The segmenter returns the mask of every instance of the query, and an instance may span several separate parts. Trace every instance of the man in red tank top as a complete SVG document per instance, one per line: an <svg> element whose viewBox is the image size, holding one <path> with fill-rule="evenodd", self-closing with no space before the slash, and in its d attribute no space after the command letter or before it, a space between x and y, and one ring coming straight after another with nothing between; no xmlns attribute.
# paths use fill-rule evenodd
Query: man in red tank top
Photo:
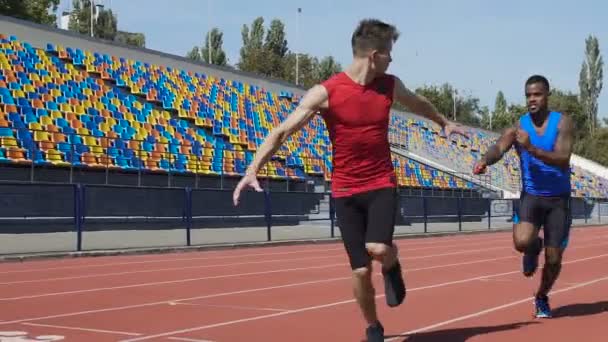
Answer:
<svg viewBox="0 0 608 342"><path fill-rule="evenodd" d="M391 108L394 99L413 112L431 119L442 127L446 136L455 133L466 135L462 127L449 121L429 102L408 89L398 77L385 73L391 61L392 44L398 39L399 34L395 27L375 19L360 21L351 38L353 61L346 70L309 89L293 113L267 136L244 176L235 188L233 196L234 204L238 205L241 191L248 187L262 191L256 176L265 163L273 156L289 136L305 125L317 114L322 115L328 129L333 149L332 197L334 197L338 224L353 273L353 291L367 324L366 335L369 342L384 341L384 329L377 316L375 302L375 290L371 281L373 259L381 263L387 305L394 307L400 305L405 297L406 291L396 245L392 242L398 206L398 185L393 167L388 136Z"/></svg>

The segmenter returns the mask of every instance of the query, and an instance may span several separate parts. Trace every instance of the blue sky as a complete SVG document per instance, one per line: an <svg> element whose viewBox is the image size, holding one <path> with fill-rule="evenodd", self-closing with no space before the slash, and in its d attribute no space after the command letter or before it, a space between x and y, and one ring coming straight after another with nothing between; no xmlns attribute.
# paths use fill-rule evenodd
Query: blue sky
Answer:
<svg viewBox="0 0 608 342"><path fill-rule="evenodd" d="M359 19L374 17L396 24L402 35L394 47L392 64L389 71L399 76L412 88L426 84L452 83L461 93L471 94L479 98L482 104L493 108L497 90L503 90L508 102L524 103L523 84L528 76L538 73L547 76L554 87L578 92L578 77L584 56L584 40L590 33L598 37L604 60L608 65L608 26L605 17L608 12L608 2L604 0L511 0L507 1L485 0L305 0L210 0L210 13L208 9L208 0L96 0L112 8L118 17L119 29L145 33L148 48L179 55L183 55L194 46L204 44L204 36L211 26L219 27L224 32L224 47L231 64L238 62L242 24L250 24L257 16L263 16L267 25L276 17L284 22L290 49L308 53L320 57L333 54L344 67L350 62L350 36ZM605 86L599 101L599 114L608 118L608 67L605 67ZM299 34L296 38L296 15L298 6L302 8ZM68 10L72 0L62 0L59 10Z"/></svg>

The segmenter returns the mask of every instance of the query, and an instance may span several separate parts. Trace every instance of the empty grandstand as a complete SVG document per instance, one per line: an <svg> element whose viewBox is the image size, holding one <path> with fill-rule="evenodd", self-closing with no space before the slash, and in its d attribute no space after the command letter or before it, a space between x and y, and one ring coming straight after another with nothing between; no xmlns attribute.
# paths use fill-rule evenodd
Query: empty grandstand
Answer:
<svg viewBox="0 0 608 342"><path fill-rule="evenodd" d="M72 175L75 169L129 172L202 176L196 180L209 186L221 176L223 182L243 174L255 151L269 131L286 117L297 104L300 95L290 90L270 91L255 83L244 83L236 75L231 78L218 77L212 72L205 73L165 66L51 42L40 48L13 35L1 36L3 73L2 84L2 148L0 158L5 163L19 165L69 167ZM318 118L289 140L260 176L271 179L290 181L296 184L306 179L331 179L331 147L322 119ZM475 185L454 173L444 172L395 153L394 161L401 186L412 188L474 190Z"/></svg>
<svg viewBox="0 0 608 342"><path fill-rule="evenodd" d="M114 44L2 16L0 26L0 180L7 182L77 184L127 186L131 188L152 187L231 190L239 176L243 174L265 136L295 108L304 91L292 85L225 68L214 67L158 52ZM437 126L425 119L408 113L394 111L389 136L393 149L393 161L400 186L406 196L501 198L517 198L519 193L519 163L514 151L489 169L488 176L473 176L471 172L474 163L497 137L496 133L471 128L471 139L442 137ZM302 130L290 138L260 175L272 192L313 193L314 197L298 197L296 206L277 197L280 209L299 220L307 220L311 211L318 210L328 201L328 184L331 180L331 145L322 119L318 116ZM576 197L600 199L608 197L606 169L578 158L572 158L572 194ZM101 197L119 206L124 201L137 201L138 196L105 194ZM205 196L198 192L199 203L222 197L222 205L230 206L225 193ZM263 209L254 203L238 215L262 215ZM486 206L471 206L470 217L487 214ZM177 208L168 217L193 217L190 209L182 212ZM462 222L462 209L459 201L454 215ZM215 217L225 216L226 208L208 214ZM176 193L170 197L177 202L182 194ZM162 206L158 203L149 207L151 212ZM110 215L100 211L98 216Z"/></svg>

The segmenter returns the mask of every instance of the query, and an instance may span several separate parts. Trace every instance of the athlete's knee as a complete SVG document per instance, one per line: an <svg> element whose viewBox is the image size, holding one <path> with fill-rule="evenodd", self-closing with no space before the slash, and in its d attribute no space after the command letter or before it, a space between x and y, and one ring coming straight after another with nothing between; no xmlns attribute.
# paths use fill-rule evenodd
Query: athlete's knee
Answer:
<svg viewBox="0 0 608 342"><path fill-rule="evenodd" d="M539 240L537 238L538 234L533 224L529 222L519 222L514 226L513 237L514 246L517 251L522 252L539 252L537 247L538 247Z"/></svg>
<svg viewBox="0 0 608 342"><path fill-rule="evenodd" d="M393 247L389 245L382 243L366 243L366 248L368 252L375 260L381 261L387 256L391 255Z"/></svg>
<svg viewBox="0 0 608 342"><path fill-rule="evenodd" d="M560 249L558 248L550 248L550 247L546 249L545 254L545 264L548 266L553 267L557 267L561 266L562 258L562 253Z"/></svg>
<svg viewBox="0 0 608 342"><path fill-rule="evenodd" d="M534 239L527 237L519 236L515 236L514 239L514 246L517 251L523 253L529 250L532 245L534 241Z"/></svg>
<svg viewBox="0 0 608 342"><path fill-rule="evenodd" d="M352 274L354 279L358 281L372 280L371 279L371 275L372 271L371 266L356 267L358 268L353 269Z"/></svg>

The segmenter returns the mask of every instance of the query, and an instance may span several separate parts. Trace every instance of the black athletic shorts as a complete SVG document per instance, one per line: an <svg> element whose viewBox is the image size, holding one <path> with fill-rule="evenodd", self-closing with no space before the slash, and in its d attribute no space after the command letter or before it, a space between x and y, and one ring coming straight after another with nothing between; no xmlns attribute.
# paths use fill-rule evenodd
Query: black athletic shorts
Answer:
<svg viewBox="0 0 608 342"><path fill-rule="evenodd" d="M398 207L398 190L394 188L384 188L346 197L335 198L335 206L337 219L343 242L353 270L367 266L371 261L371 257L367 251L365 243L382 243L391 246L392 242Z"/></svg>
<svg viewBox="0 0 608 342"><path fill-rule="evenodd" d="M542 196L538 196L522 192L519 203L519 207L514 209L514 223L518 223L522 221L533 223L537 229L543 228L544 244L546 247L567 248L571 224L570 195L552 197Z"/></svg>

